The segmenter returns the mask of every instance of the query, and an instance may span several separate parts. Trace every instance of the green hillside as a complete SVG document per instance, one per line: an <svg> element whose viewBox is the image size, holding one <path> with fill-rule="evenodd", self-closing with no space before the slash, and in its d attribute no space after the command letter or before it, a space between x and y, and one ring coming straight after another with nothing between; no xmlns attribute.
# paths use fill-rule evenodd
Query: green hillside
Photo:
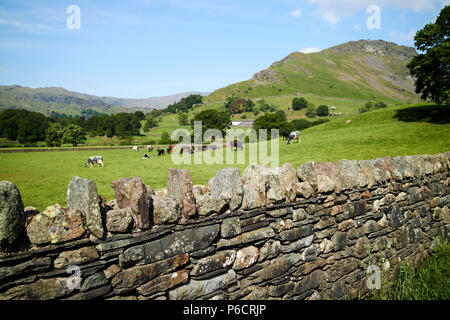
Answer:
<svg viewBox="0 0 450 320"><path fill-rule="evenodd" d="M298 96L303 96L315 103L335 104L337 106L346 106L351 105L351 110L355 111L354 106L360 106L368 101L381 101L390 105L404 103L416 103L420 101L414 90L414 81L405 65L417 54L414 48L396 45L395 43L378 40L361 40L347 43L318 52L305 54L300 52L293 52L280 61L274 63L268 68L255 74L252 79L234 84L217 90L204 99L206 107L218 105L228 97L235 96L246 98L264 98L268 101L281 101L282 109L287 109L293 97Z"/></svg>

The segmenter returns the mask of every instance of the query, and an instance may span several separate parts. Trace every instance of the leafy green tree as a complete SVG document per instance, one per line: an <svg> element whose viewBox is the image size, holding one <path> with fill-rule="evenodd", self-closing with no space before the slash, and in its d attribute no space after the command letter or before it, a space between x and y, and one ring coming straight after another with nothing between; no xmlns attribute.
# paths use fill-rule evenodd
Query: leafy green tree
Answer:
<svg viewBox="0 0 450 320"><path fill-rule="evenodd" d="M198 113L191 121L191 125L194 129L194 121L202 121L202 135L208 129L216 129L221 131L224 137L227 130L230 126L231 122L229 114L225 112L221 112L217 110L212 109L208 109Z"/></svg>
<svg viewBox="0 0 450 320"><path fill-rule="evenodd" d="M141 121L145 119L145 115L144 112L141 111L137 111L134 113L136 117L139 121Z"/></svg>
<svg viewBox="0 0 450 320"><path fill-rule="evenodd" d="M301 97L294 97L292 101L292 109L296 111L306 108L307 108L308 104L308 102L305 98Z"/></svg>
<svg viewBox="0 0 450 320"><path fill-rule="evenodd" d="M178 113L178 120L180 125L187 125L189 124L188 115L188 114L181 111L179 112Z"/></svg>
<svg viewBox="0 0 450 320"><path fill-rule="evenodd" d="M156 118L155 118L150 114L149 113L146 117L146 120L144 124L144 128L143 128L145 132L147 132L152 128L154 128L158 126L158 122Z"/></svg>
<svg viewBox="0 0 450 320"><path fill-rule="evenodd" d="M425 25L425 27L417 32L414 38L415 42L415 46L419 51L424 52L413 58L407 66L410 70L410 74L416 78L416 93L421 93L421 98L425 100L429 98L438 104L443 104L450 105L450 6L446 5L441 11L435 22Z"/></svg>
<svg viewBox="0 0 450 320"><path fill-rule="evenodd" d="M63 128L61 124L57 123L53 123L51 124L50 124L46 131L45 142L48 147L60 147L62 143L63 133Z"/></svg>
<svg viewBox="0 0 450 320"><path fill-rule="evenodd" d="M248 112L252 112L255 105L252 100L248 99L247 101L246 99L245 106L245 111Z"/></svg>
<svg viewBox="0 0 450 320"><path fill-rule="evenodd" d="M80 126L72 124L69 125L63 129L63 133L62 138L63 143L69 143L73 145L74 147L86 141L86 134L84 130Z"/></svg>
<svg viewBox="0 0 450 320"><path fill-rule="evenodd" d="M176 113L179 111L187 112L190 109L196 104L201 104L202 102L203 97L200 95L190 95L188 96L189 97L183 98L178 102L170 105L165 109L164 110L169 113Z"/></svg>
<svg viewBox="0 0 450 320"><path fill-rule="evenodd" d="M264 115L259 117L255 120L254 127L254 128L258 134L259 133L259 129L266 129L267 131L267 136L269 140L271 137L271 129L278 129L280 134L284 131L293 131L294 127L292 124L285 121L275 113L268 113Z"/></svg>
<svg viewBox="0 0 450 320"><path fill-rule="evenodd" d="M170 144L173 142L171 141L169 133L165 131L164 130L159 141L159 144L165 145Z"/></svg>
<svg viewBox="0 0 450 320"><path fill-rule="evenodd" d="M282 110L277 110L275 113L276 115L284 121L286 121L286 115L284 111Z"/></svg>
<svg viewBox="0 0 450 320"><path fill-rule="evenodd" d="M328 106L324 105L320 105L316 110L317 115L320 116L328 116L329 114L329 110Z"/></svg>
<svg viewBox="0 0 450 320"><path fill-rule="evenodd" d="M295 130L296 130L300 131L308 128L312 126L312 122L305 119L294 119L296 120L292 120L291 123L294 126Z"/></svg>

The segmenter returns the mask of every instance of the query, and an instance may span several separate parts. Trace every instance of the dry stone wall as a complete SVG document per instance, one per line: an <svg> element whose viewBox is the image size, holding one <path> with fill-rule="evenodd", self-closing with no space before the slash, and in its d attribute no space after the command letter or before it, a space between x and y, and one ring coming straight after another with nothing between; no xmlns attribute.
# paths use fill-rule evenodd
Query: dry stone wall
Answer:
<svg viewBox="0 0 450 320"><path fill-rule="evenodd" d="M0 299L178 299L341 299L358 296L363 297L369 292L367 267L373 264L392 277L400 264L406 262L414 266L428 253L441 237L448 238L450 225L450 153L377 159L359 161L345 160L338 162L307 162L296 170L287 162L283 167L272 169L257 164L247 167L241 176L238 168L227 168L219 171L206 186L193 185L188 170L170 169L167 189L154 191L138 177L111 182L117 198L107 203L98 193L94 181L73 177L67 192L67 209L55 204L40 213L30 208L23 208L17 188L9 183L1 182L0 234L6 247L18 238L24 243L18 250L0 255ZM7 228L4 221L14 221L14 228Z"/></svg>

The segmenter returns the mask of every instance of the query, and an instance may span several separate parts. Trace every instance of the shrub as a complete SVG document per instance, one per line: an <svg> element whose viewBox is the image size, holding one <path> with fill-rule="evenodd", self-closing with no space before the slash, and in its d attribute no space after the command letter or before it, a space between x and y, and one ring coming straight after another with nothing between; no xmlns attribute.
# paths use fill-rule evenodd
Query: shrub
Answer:
<svg viewBox="0 0 450 320"><path fill-rule="evenodd" d="M328 116L329 114L329 110L328 106L324 105L320 105L316 110L317 115L320 116Z"/></svg>
<svg viewBox="0 0 450 320"><path fill-rule="evenodd" d="M305 98L301 97L294 97L292 101L292 109L298 111L296 110L300 110L306 108L308 104L308 102Z"/></svg>

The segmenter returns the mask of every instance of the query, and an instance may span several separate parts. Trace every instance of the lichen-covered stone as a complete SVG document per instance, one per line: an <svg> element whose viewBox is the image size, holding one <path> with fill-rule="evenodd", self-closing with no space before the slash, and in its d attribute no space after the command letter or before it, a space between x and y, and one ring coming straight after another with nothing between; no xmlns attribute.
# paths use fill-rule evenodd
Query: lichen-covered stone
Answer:
<svg viewBox="0 0 450 320"><path fill-rule="evenodd" d="M358 162L354 160L342 160L339 162L340 168L340 173L341 183L343 190L347 190L352 189L359 186L359 169Z"/></svg>
<svg viewBox="0 0 450 320"><path fill-rule="evenodd" d="M233 269L235 270L239 270L251 267L254 264L258 261L259 255L259 249L253 246L249 246L242 249L238 250L236 254L236 258L233 265Z"/></svg>
<svg viewBox="0 0 450 320"><path fill-rule="evenodd" d="M182 211L182 217L187 219L197 214L194 194L193 193L193 186L189 171L182 169L176 169L170 168L169 171L167 187L167 194L172 195L178 203Z"/></svg>
<svg viewBox="0 0 450 320"><path fill-rule="evenodd" d="M242 202L243 194L243 190L241 178L239 169L235 167L230 167L218 171L215 176L211 191L211 196L214 198L223 200L223 205L216 210L219 212L223 212L229 209L233 211L240 207Z"/></svg>
<svg viewBox="0 0 450 320"><path fill-rule="evenodd" d="M224 220L221 225L221 236L225 238L229 238L237 235L241 233L242 232L241 228L241 224L239 218L237 217L232 217Z"/></svg>
<svg viewBox="0 0 450 320"><path fill-rule="evenodd" d="M297 175L300 181L303 182L308 182L311 186L313 189L317 190L317 181L316 166L316 162L312 161L308 161L310 162L305 163L300 166L299 167L297 171Z"/></svg>
<svg viewBox="0 0 450 320"><path fill-rule="evenodd" d="M225 203L223 199L214 197L209 193L205 193L207 194L196 195L195 198L196 203L197 207L197 211L199 216L208 216L214 213L217 213L224 207Z"/></svg>
<svg viewBox="0 0 450 320"><path fill-rule="evenodd" d="M134 222L133 216L129 207L126 209L111 210L106 213L106 227L109 232L116 233L124 233L128 232L133 228Z"/></svg>
<svg viewBox="0 0 450 320"><path fill-rule="evenodd" d="M30 223L27 227L27 234L29 239L32 244L48 244L50 243L55 244L77 239L83 236L86 232L84 224L83 214L80 211L71 209L63 208L58 205L48 207L44 212L37 215L35 215Z"/></svg>
<svg viewBox="0 0 450 320"><path fill-rule="evenodd" d="M178 203L175 198L169 195L155 195L152 197L153 201L153 221L155 225L177 222L181 216L181 209Z"/></svg>
<svg viewBox="0 0 450 320"><path fill-rule="evenodd" d="M232 266L235 260L236 256L236 250L223 250L225 251L220 251L210 256L201 259L197 261L191 273L192 276L197 276L221 269L226 269L231 266Z"/></svg>
<svg viewBox="0 0 450 320"><path fill-rule="evenodd" d="M269 169L262 165L256 164L252 164L244 170L242 177L243 189L243 196L242 209L249 209L261 207L266 204L266 188L267 174Z"/></svg>
<svg viewBox="0 0 450 320"><path fill-rule="evenodd" d="M5 243L5 246L10 246L18 239L25 226L25 219L23 203L18 188L13 183L6 181L1 181L0 184L0 246Z"/></svg>
<svg viewBox="0 0 450 320"><path fill-rule="evenodd" d="M74 176L68 185L67 194L67 207L70 209L78 210L84 214L86 227L91 234L98 238L102 238L104 234L103 224L101 214L99 203L99 197L97 191L97 187L95 182L91 180L81 178L77 176Z"/></svg>

